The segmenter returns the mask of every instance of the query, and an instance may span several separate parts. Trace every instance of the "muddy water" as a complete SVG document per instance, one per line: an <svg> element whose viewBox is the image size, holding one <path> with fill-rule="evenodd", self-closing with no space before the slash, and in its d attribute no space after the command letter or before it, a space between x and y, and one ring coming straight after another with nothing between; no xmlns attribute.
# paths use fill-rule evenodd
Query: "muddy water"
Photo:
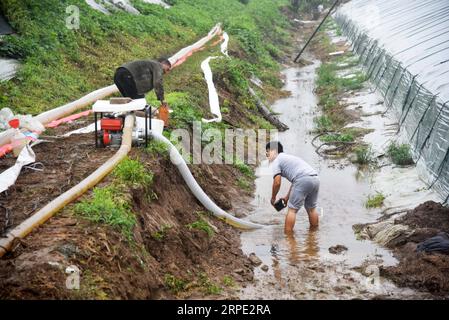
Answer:
<svg viewBox="0 0 449 320"><path fill-rule="evenodd" d="M378 276L379 265L391 265L397 262L390 252L369 241L356 239L351 225L375 221L379 215L378 211L367 210L364 206L367 196L372 193L367 176L360 173L354 165L340 161L324 159L317 155L311 143L313 138L311 131L314 127L313 119L318 115L317 98L314 93L316 70L319 66L319 61L314 61L312 65L301 68L290 68L283 71L287 82L284 89L292 92L289 98L279 100L272 106L274 111L280 113L280 119L289 126L290 130L279 134L279 140L283 143L285 152L301 157L318 170L321 182L319 201L321 216L319 230L310 231L306 211L302 208L298 213L294 237L288 239L283 232L283 224L286 212L277 213L268 202L271 196L272 177L267 171L267 163L263 163L257 170L256 189L253 205L255 209L249 220L256 222L268 224L266 228L242 234L242 249L247 254L254 252L270 268L265 273L259 266L255 271L255 282L241 291L241 299L334 299L371 298L377 296L398 297L405 298L414 296L413 291L400 289ZM348 250L339 255L331 254L329 248L336 245L344 245ZM352 269L363 264L369 268L365 270L369 278ZM289 186L289 182L284 179L279 196L284 196Z"/></svg>

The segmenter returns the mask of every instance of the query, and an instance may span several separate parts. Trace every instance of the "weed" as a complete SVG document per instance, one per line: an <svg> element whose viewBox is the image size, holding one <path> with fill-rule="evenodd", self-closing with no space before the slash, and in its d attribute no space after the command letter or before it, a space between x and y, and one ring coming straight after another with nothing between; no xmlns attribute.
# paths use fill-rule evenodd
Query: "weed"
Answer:
<svg viewBox="0 0 449 320"><path fill-rule="evenodd" d="M246 191L251 191L251 186L250 182L246 181L248 180L243 177L241 177L237 179L236 185L240 188Z"/></svg>
<svg viewBox="0 0 449 320"><path fill-rule="evenodd" d="M158 241L162 241L167 235L167 231L171 229L173 227L169 225L163 225L158 231L151 234L152 238L153 238Z"/></svg>
<svg viewBox="0 0 449 320"><path fill-rule="evenodd" d="M370 146L359 146L355 148L356 159L356 163L363 165L373 162L373 158L372 149Z"/></svg>
<svg viewBox="0 0 449 320"><path fill-rule="evenodd" d="M83 200L75 205L75 212L90 221L97 223L103 223L119 229L130 241L132 238L132 231L136 223L136 218L131 209L131 205L129 204L129 200L123 197L123 191L114 186L109 186L102 188L94 188L93 193L91 197Z"/></svg>
<svg viewBox="0 0 449 320"><path fill-rule="evenodd" d="M210 280L208 277L205 273L201 273L198 275L199 281L200 288L201 286L206 294L216 295L220 294L222 292L222 288L217 284Z"/></svg>
<svg viewBox="0 0 449 320"><path fill-rule="evenodd" d="M389 146L387 150L387 154L390 158L394 164L403 166L406 165L410 165L414 164L411 154L410 150L410 146L406 144L400 144L400 145L395 142L394 142L389 145Z"/></svg>
<svg viewBox="0 0 449 320"><path fill-rule="evenodd" d="M169 149L168 145L160 141L155 140L151 140L148 144L146 151L147 152L154 155L161 155L165 158L168 158L169 154Z"/></svg>
<svg viewBox="0 0 449 320"><path fill-rule="evenodd" d="M144 166L140 161L131 159L127 157L114 169L113 175L117 178L122 182L129 185L138 185L147 188L152 184L153 180L153 175L150 171L146 170Z"/></svg>
<svg viewBox="0 0 449 320"><path fill-rule="evenodd" d="M185 291L188 283L186 280L179 278L171 274L165 274L164 281L165 284L169 289L171 291L175 294Z"/></svg>
<svg viewBox="0 0 449 320"><path fill-rule="evenodd" d="M235 167L243 174L249 178L254 178L254 171L250 166L246 164L242 161L238 159L235 159L234 164Z"/></svg>
<svg viewBox="0 0 449 320"><path fill-rule="evenodd" d="M314 119L315 124L316 128L315 131L318 133L325 133L331 131L332 131L333 125L334 127L333 122L330 117L326 115L322 115Z"/></svg>
<svg viewBox="0 0 449 320"><path fill-rule="evenodd" d="M186 225L186 227L190 230L194 229L199 230L201 230L207 233L208 237L213 237L214 235L214 231L212 228L204 219L201 218L196 221L192 223Z"/></svg>
<svg viewBox="0 0 449 320"><path fill-rule="evenodd" d="M233 278L234 277L232 277L228 275L224 276L222 281L224 286L229 287L233 287L235 286L235 282Z"/></svg>
<svg viewBox="0 0 449 320"><path fill-rule="evenodd" d="M379 193L377 193L377 194L373 196L369 196L365 204L366 208L377 208L382 207L384 203L385 197L383 194Z"/></svg>

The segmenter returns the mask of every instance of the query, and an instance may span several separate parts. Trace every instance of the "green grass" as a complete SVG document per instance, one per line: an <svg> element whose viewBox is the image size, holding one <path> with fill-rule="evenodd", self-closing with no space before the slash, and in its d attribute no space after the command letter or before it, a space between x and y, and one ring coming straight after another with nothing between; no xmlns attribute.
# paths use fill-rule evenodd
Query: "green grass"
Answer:
<svg viewBox="0 0 449 320"><path fill-rule="evenodd" d="M151 234L151 237L158 241L162 241L166 238L167 234L167 232L173 227L169 225L163 225L159 230Z"/></svg>
<svg viewBox="0 0 449 320"><path fill-rule="evenodd" d="M201 218L196 221L186 225L186 226L189 230L193 230L192 229L204 231L208 236L209 237L213 237L215 233L211 226L203 219Z"/></svg>
<svg viewBox="0 0 449 320"><path fill-rule="evenodd" d="M238 159L235 159L234 162L234 166L244 175L249 178L254 178L255 176L254 170L250 166L246 164L242 161Z"/></svg>
<svg viewBox="0 0 449 320"><path fill-rule="evenodd" d="M138 160L134 160L127 157L113 170L113 175L120 181L128 185L133 186L141 186L146 188L150 187L153 181L153 175L150 171L145 169L144 165Z"/></svg>
<svg viewBox="0 0 449 320"><path fill-rule="evenodd" d="M228 275L226 275L225 277L224 275L222 282L224 286L229 287L234 287L235 285L235 281L233 277Z"/></svg>
<svg viewBox="0 0 449 320"><path fill-rule="evenodd" d="M351 133L338 133L336 134L328 134L321 137L319 138L324 142L332 143L335 142L353 142L355 139L354 135Z"/></svg>
<svg viewBox="0 0 449 320"><path fill-rule="evenodd" d="M369 163L373 162L373 157L372 150L370 146L366 146L362 145L355 148L356 159L356 163L363 165L369 164Z"/></svg>
<svg viewBox="0 0 449 320"><path fill-rule="evenodd" d="M389 145L389 146L387 150L387 154L390 158L394 164L403 166L406 165L410 165L414 164L414 162L412 158L410 150L410 146L406 144L398 144L394 142Z"/></svg>
<svg viewBox="0 0 449 320"><path fill-rule="evenodd" d="M181 292L185 291L188 284L188 281L177 277L171 274L165 274L164 279L164 283L165 285L172 293L177 294Z"/></svg>
<svg viewBox="0 0 449 320"><path fill-rule="evenodd" d="M236 184L238 187L246 191L251 191L251 184L245 177L241 177L237 179Z"/></svg>
<svg viewBox="0 0 449 320"><path fill-rule="evenodd" d="M368 208L377 208L382 207L384 203L385 197L383 194L379 193L377 193L377 194L373 196L369 196L365 204L365 207Z"/></svg>
<svg viewBox="0 0 449 320"><path fill-rule="evenodd" d="M198 277L199 277L199 284L201 288L202 288L204 293L212 295L217 295L221 293L222 292L222 288L217 284L210 279L209 278L205 273L200 273Z"/></svg>
<svg viewBox="0 0 449 320"><path fill-rule="evenodd" d="M119 230L126 236L128 240L131 240L133 235L133 229L136 224L136 217L132 211L132 209L128 199L125 198L123 190L111 185L103 188L94 188L92 195L78 203L74 206L75 213L80 215L90 221L97 223L103 223Z"/></svg>
<svg viewBox="0 0 449 320"><path fill-rule="evenodd" d="M314 119L316 129L315 130L316 133L325 133L333 130L334 125L332 120L329 116L325 115L323 115Z"/></svg>
<svg viewBox="0 0 449 320"><path fill-rule="evenodd" d="M121 64L134 59L156 58L162 55L171 55L181 48L191 44L204 35L218 22L223 22L223 27L231 36L230 50L242 52L234 62L237 66L230 76L233 82L243 93L241 70L241 65L246 64L243 68L254 71L257 76L267 79L273 79L279 70L279 66L274 59L282 49L275 50L273 43L277 46L289 43L290 37L286 30L290 24L283 17L279 8L288 4L289 0L258 0L243 4L237 0L177 0L174 6L168 10L136 0L132 2L142 15L133 15L122 12L106 15L92 9L82 0L22 0L4 0L0 5L3 12L17 32L17 35L6 36L0 46L0 55L19 58L23 66L14 80L0 83L0 108L8 106L16 113L28 113L35 114L72 101L96 89L111 84L114 71ZM80 30L69 30L65 25L66 14L65 10L68 5L76 5L80 10ZM191 74L190 78L180 79L183 87L200 82L196 75ZM175 81L167 77L167 91L180 90Z"/></svg>
<svg viewBox="0 0 449 320"><path fill-rule="evenodd" d="M160 155L164 157L164 158L168 158L169 156L169 147L165 143L153 139L153 140L150 141L145 151L153 155Z"/></svg>

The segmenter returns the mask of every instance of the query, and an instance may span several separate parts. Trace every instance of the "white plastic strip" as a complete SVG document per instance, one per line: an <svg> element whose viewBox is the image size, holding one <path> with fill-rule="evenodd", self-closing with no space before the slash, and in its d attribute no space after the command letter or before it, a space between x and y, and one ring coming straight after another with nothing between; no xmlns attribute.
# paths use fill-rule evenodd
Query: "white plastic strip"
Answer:
<svg viewBox="0 0 449 320"><path fill-rule="evenodd" d="M219 99L218 94L213 81L213 75L210 66L210 60L215 59L220 57L209 57L201 63L201 67L202 71L203 71L208 88L209 98L210 112L216 117L208 120L203 118L202 121L206 123L215 122L222 122L222 116L219 103ZM223 36L224 41L221 45L221 52L227 57L229 57L228 52L228 48L229 38L228 34L224 31Z"/></svg>
<svg viewBox="0 0 449 320"><path fill-rule="evenodd" d="M181 50L169 59L170 63L174 65L180 60L189 54L189 53L202 47L215 36L221 33L221 24L218 24L214 26L214 27L208 34L207 36L201 39L192 45L185 48Z"/></svg>
<svg viewBox="0 0 449 320"><path fill-rule="evenodd" d="M31 148L29 144L27 144L20 153L15 165L6 170L0 174L0 193L6 190L15 183L20 173L23 166L30 164L35 162L35 154Z"/></svg>
<svg viewBox="0 0 449 320"><path fill-rule="evenodd" d="M207 195L199 185L191 173L185 161L175 146L166 138L162 134L156 133L152 133L152 137L156 140L162 142L168 146L172 163L176 165L185 182L195 197L202 203L204 207L218 217L224 220L225 222L238 228L248 230L262 228L262 225L239 219L227 213L215 204Z"/></svg>
<svg viewBox="0 0 449 320"><path fill-rule="evenodd" d="M229 35L225 32L223 34L224 41L221 45L221 50L222 54L228 57L229 57L228 52Z"/></svg>
<svg viewBox="0 0 449 320"><path fill-rule="evenodd" d="M201 63L201 68L203 71L208 88L209 98L210 112L216 117L210 120L202 119L202 121L206 123L215 122L222 122L222 115L220 110L219 99L215 86L213 82L213 75L209 64L210 60L218 58L216 57L209 57Z"/></svg>

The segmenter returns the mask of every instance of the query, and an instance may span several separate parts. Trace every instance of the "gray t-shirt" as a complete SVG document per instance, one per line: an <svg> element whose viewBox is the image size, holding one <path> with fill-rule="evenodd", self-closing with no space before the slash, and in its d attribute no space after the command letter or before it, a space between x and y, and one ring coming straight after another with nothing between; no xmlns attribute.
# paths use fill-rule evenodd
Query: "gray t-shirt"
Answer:
<svg viewBox="0 0 449 320"><path fill-rule="evenodd" d="M276 158L270 165L274 177L280 174L280 175L288 180L292 183L296 182L302 177L314 175L317 175L317 172L307 163L302 159L298 157L284 153L280 153Z"/></svg>

